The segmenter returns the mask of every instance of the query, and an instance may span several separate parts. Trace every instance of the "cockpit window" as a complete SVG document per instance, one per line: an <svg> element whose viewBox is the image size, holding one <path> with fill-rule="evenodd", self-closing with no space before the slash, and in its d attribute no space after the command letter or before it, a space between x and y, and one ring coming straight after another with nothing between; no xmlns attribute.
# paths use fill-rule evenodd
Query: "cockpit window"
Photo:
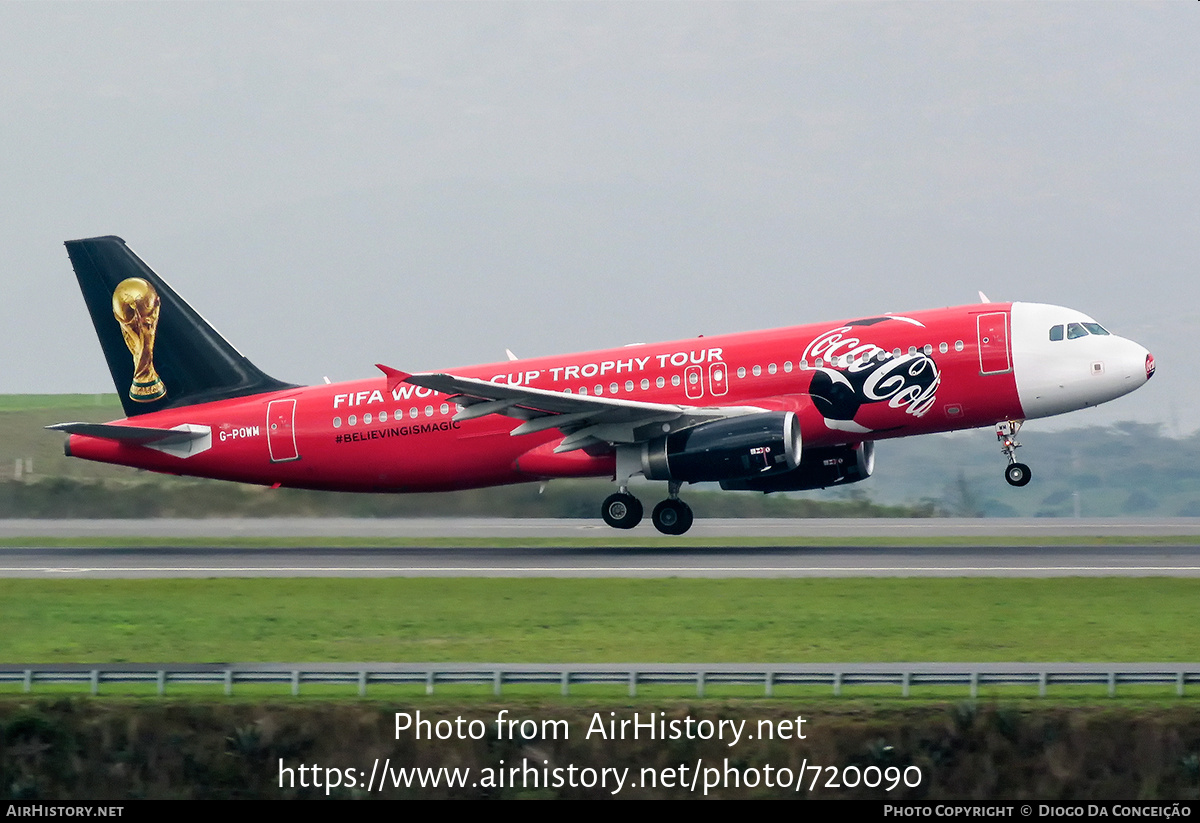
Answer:
<svg viewBox="0 0 1200 823"><path fill-rule="evenodd" d="M1095 335L1108 335L1110 334L1104 327L1097 323L1091 322L1081 324L1092 334Z"/></svg>
<svg viewBox="0 0 1200 823"><path fill-rule="evenodd" d="M1068 339L1076 339L1088 335L1088 331L1081 323L1070 323L1067 327L1067 335Z"/></svg>
<svg viewBox="0 0 1200 823"><path fill-rule="evenodd" d="M1052 341L1060 341L1064 339L1064 326L1060 324L1052 327L1049 333L1049 339Z"/></svg>

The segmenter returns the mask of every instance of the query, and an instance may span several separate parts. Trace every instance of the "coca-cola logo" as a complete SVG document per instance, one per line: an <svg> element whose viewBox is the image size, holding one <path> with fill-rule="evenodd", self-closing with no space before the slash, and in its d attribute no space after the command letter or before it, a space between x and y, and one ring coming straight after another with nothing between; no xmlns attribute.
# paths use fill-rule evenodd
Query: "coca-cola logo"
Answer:
<svg viewBox="0 0 1200 823"><path fill-rule="evenodd" d="M902 322L924 329L924 324L912 318L898 315L885 315L887 316L851 321L840 327L832 329L814 338L806 348L803 357L811 362L818 358L829 360L833 358L857 360L866 357L873 357L887 351L872 343L864 343L856 334L856 329L863 329L889 321Z"/></svg>
<svg viewBox="0 0 1200 823"><path fill-rule="evenodd" d="M804 359L816 366L809 389L815 406L828 421L853 421L862 405L884 402L892 409L903 409L909 416L922 417L934 406L941 376L935 361L927 354L917 351L908 354L896 355L855 335L852 326L847 325L827 331L811 341L804 351Z"/></svg>
<svg viewBox="0 0 1200 823"><path fill-rule="evenodd" d="M830 362L834 357L852 359L857 364L860 359L874 357L885 350L872 343L862 343L859 337L851 335L852 330L851 326L843 326L826 332L813 339L805 349L803 358L811 363L819 359Z"/></svg>

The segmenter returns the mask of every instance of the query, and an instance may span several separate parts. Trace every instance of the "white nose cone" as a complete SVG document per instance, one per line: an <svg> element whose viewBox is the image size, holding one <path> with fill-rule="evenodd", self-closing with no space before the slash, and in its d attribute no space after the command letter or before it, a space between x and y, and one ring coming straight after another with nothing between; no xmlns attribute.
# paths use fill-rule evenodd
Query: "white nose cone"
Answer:
<svg viewBox="0 0 1200 823"><path fill-rule="evenodd" d="M1097 405L1124 395L1143 385L1154 372L1154 359L1147 350L1135 342L1110 333L1091 318L1072 309L1042 304L1014 303L1012 307L1013 361L1019 399L1027 419L1049 416Z"/></svg>

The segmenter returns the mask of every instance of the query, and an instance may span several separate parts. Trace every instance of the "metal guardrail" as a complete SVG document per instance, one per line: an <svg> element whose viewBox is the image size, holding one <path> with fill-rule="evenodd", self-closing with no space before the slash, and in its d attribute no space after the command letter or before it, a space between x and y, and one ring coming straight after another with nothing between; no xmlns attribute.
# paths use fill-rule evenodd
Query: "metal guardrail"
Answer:
<svg viewBox="0 0 1200 823"><path fill-rule="evenodd" d="M675 664L307 664L141 664L0 666L0 683L20 683L27 694L38 684L86 684L95 696L103 684L153 683L159 696L172 684L220 684L228 696L237 684L290 684L292 695L299 695L303 684L356 685L358 696L366 696L370 684L424 684L426 694L433 694L437 685L460 684L492 685L493 695L500 696L505 685L520 684L558 685L565 697L576 684L626 684L631 698L642 684L694 685L699 698L710 685L760 686L770 698L778 685L828 686L837 697L849 686L894 686L907 698L914 686L964 686L972 699L977 697L981 686L1035 686L1044 698L1050 685L1104 685L1113 697L1119 685L1174 685L1177 696L1184 696L1186 685L1200 683L1200 663L1079 664L957 663L744 665L734 664L685 665Z"/></svg>

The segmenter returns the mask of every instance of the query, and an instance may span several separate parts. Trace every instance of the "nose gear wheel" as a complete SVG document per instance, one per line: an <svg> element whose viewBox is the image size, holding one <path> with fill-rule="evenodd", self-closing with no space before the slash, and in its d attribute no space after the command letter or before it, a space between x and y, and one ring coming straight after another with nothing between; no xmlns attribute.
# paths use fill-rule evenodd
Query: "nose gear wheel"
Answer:
<svg viewBox="0 0 1200 823"><path fill-rule="evenodd" d="M1013 462L1005 469L1005 479L1011 485L1017 487L1025 486L1030 482L1031 476L1031 471L1027 465L1019 462Z"/></svg>

